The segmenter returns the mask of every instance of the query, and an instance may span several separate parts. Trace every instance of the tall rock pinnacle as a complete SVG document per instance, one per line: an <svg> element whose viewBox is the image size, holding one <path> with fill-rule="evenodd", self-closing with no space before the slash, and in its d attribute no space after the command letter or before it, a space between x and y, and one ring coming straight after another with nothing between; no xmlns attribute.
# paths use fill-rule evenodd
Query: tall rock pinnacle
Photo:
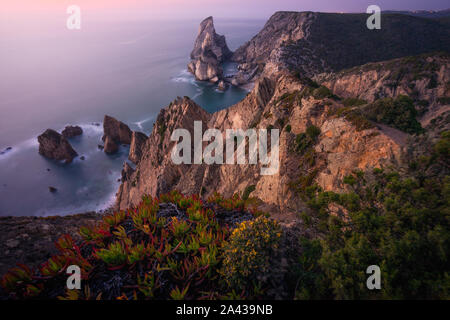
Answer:
<svg viewBox="0 0 450 320"><path fill-rule="evenodd" d="M197 80L216 82L222 78L223 72L221 64L230 58L232 54L226 43L225 36L216 34L213 19L212 17L207 17L200 25L198 36L195 42L193 51L191 53L191 61L188 66L189 71L194 74Z"/></svg>

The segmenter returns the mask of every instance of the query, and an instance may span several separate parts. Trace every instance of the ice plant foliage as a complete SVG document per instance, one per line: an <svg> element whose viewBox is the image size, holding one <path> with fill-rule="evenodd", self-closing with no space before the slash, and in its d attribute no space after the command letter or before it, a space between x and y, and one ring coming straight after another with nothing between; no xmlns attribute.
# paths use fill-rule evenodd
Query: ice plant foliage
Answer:
<svg viewBox="0 0 450 320"><path fill-rule="evenodd" d="M246 212L250 219L254 218L247 210L245 201L236 196L230 199L225 199L217 194L204 202L196 196L187 197L177 192L172 192L156 198L143 197L141 204L134 208L104 216L101 222L93 227L83 227L78 231L83 239L82 243L77 243L68 235L63 236L55 243L59 253L34 270L22 265L13 268L2 278L1 285L10 298L100 299L182 299L251 298L256 294L261 295L260 286L254 278L247 286L240 283L235 289L228 276L223 277L220 270L228 270L233 259L232 254L244 248L238 247L254 240L245 239L245 232L252 236L260 237L264 244L272 245L279 236L275 222L265 218L259 218L254 222L244 222L233 232L231 227L216 217L216 210L229 210L235 212ZM82 278L82 287L79 291L66 289L66 268L71 265L80 266ZM255 258L264 260L265 249L260 253L255 252L260 246L256 244L250 247L252 252L245 252L243 259ZM253 269L253 263L246 267ZM267 228L268 235L263 234Z"/></svg>

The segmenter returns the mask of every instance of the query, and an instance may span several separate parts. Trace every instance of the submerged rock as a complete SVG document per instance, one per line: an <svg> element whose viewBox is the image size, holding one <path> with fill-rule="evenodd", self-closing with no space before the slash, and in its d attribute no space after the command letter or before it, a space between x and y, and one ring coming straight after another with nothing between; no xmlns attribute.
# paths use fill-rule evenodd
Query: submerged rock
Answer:
<svg viewBox="0 0 450 320"><path fill-rule="evenodd" d="M144 133L138 132L133 132L131 142L129 154L129 160L136 164L139 163L140 159L142 155L142 149L144 145L148 138Z"/></svg>
<svg viewBox="0 0 450 320"><path fill-rule="evenodd" d="M12 147L9 147L5 148L2 152L1 150L0 155L6 154L8 151L12 150Z"/></svg>
<svg viewBox="0 0 450 320"><path fill-rule="evenodd" d="M45 132L38 137L39 147L39 153L44 156L51 159L58 160L65 160L66 164L72 162L73 158L79 154L75 151L65 137L60 134L54 130L48 128Z"/></svg>
<svg viewBox="0 0 450 320"><path fill-rule="evenodd" d="M119 144L130 145L131 141L132 132L128 126L122 122L115 119L115 118L105 115L103 124L104 128L104 134L102 139L105 143L104 151L111 154L117 152Z"/></svg>
<svg viewBox="0 0 450 320"><path fill-rule="evenodd" d="M232 55L232 53L229 49L226 43L225 37L216 33L214 25L213 18L209 17L203 21L200 25L199 33L195 42L193 51L191 53L191 61L188 66L188 70L195 75L196 79L202 81L207 81L216 82L223 78L223 71L221 64L229 59Z"/></svg>
<svg viewBox="0 0 450 320"><path fill-rule="evenodd" d="M57 188L50 186L49 187L49 191L52 193L56 193L57 192Z"/></svg>

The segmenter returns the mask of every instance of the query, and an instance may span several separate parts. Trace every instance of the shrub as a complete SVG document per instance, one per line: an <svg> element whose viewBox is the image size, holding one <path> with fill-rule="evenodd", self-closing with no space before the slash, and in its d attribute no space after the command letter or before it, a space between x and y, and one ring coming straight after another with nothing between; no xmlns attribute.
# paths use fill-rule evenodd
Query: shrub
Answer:
<svg viewBox="0 0 450 320"><path fill-rule="evenodd" d="M347 98L342 101L342 102L345 107L356 106L360 106L366 104L368 102L362 99L356 98Z"/></svg>
<svg viewBox="0 0 450 320"><path fill-rule="evenodd" d="M291 125L289 123L285 128L286 132L290 133L292 128L291 129Z"/></svg>
<svg viewBox="0 0 450 320"><path fill-rule="evenodd" d="M256 187L255 185L250 185L252 186L249 186L244 190L242 198L244 201L248 200L249 197L252 192L255 191Z"/></svg>
<svg viewBox="0 0 450 320"><path fill-rule="evenodd" d="M434 149L435 153L439 156L443 158L448 160L450 156L450 131L446 131L441 134L441 139L435 144Z"/></svg>
<svg viewBox="0 0 450 320"><path fill-rule="evenodd" d="M224 259L232 256L225 256L222 249L231 235L230 225L236 220L240 222L254 219L250 212L244 212L245 202L236 196L231 199L225 199L217 194L210 198L211 202L205 205L196 195L188 197L174 191L159 198L144 197L139 205L132 209L106 216L97 226L81 228L80 233L84 240L80 243L75 243L70 236L63 236L55 243L59 253L51 258L37 269L31 269L22 265L12 269L2 277L1 284L4 290L0 292L0 299L8 298L25 299L31 298L46 299L156 299L211 299L231 297L240 299L248 297L266 297L257 287L253 288L254 276L268 270L263 264L260 268L256 268L266 255L265 251L275 246L275 239L279 238L281 232L276 223L261 217L256 224L250 223L242 224L250 231L248 241L255 235L258 243L247 248L258 249L257 260L251 274L252 278L241 277L241 285L250 289L245 292L233 293L219 275ZM67 265L80 265L83 290L65 290L67 277L65 273ZM231 243L237 244L246 237L241 231L235 232ZM247 274L247 266L241 263L235 271L240 274ZM216 212L222 216L220 220L216 218ZM250 185L248 193L253 189Z"/></svg>
<svg viewBox="0 0 450 320"><path fill-rule="evenodd" d="M424 131L420 124L416 119L417 111L414 106L412 99L407 96L400 95L396 99L388 98L378 100L364 108L363 112L370 120L392 126L407 133L414 134L419 134Z"/></svg>
<svg viewBox="0 0 450 320"><path fill-rule="evenodd" d="M240 291L248 288L249 285L257 286L261 283L266 282L270 274L272 260L279 246L282 230L279 224L273 220L261 216L254 220L241 223L233 232L229 239L225 244L223 248L224 252L224 259L223 266L220 272L227 284L232 288Z"/></svg>

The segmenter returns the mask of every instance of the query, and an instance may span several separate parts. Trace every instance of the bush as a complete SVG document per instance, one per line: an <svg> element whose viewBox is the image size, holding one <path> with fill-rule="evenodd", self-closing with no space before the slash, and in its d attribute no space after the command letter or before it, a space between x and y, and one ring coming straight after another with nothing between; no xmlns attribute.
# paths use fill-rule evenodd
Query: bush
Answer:
<svg viewBox="0 0 450 320"><path fill-rule="evenodd" d="M356 106L360 106L368 103L367 102L367 101L357 98L347 98L342 101L345 107Z"/></svg>
<svg viewBox="0 0 450 320"><path fill-rule="evenodd" d="M316 144L318 136L320 135L321 131L318 127L312 125L307 128L305 133L301 133L297 135L295 141L294 150L295 152L303 154L304 153L310 148Z"/></svg>
<svg viewBox="0 0 450 320"><path fill-rule="evenodd" d="M280 243L282 232L280 225L273 220L261 216L254 220L241 223L239 227L235 229L223 248L224 252L224 257L223 266L220 272L228 285L233 289L241 291L247 289L249 285L258 287L262 283L266 282L271 272L271 264Z"/></svg>
<svg viewBox="0 0 450 320"><path fill-rule="evenodd" d="M206 205L196 196L187 197L174 191L159 198L144 197L139 205L132 209L105 216L97 226L80 228L83 242L77 243L68 235L62 237L55 243L59 253L34 270L22 265L12 269L1 278L0 299L93 299L202 299L267 297L253 284L257 280L267 288L268 283L262 276L269 270L266 258L271 257L281 235L281 228L274 222L261 216L253 223L254 215L246 210L246 204L238 196L227 200L217 194L210 198ZM73 264L80 266L82 279L82 290L66 290L66 267ZM234 268L227 281L239 278L239 285L249 289L237 294L229 289L228 284L218 275L224 263L226 269ZM231 234L233 225L239 225L239 229ZM241 264L232 264L236 260ZM253 188L249 186L247 193ZM237 254L234 248L239 248ZM216 213L222 217L217 218Z"/></svg>
<svg viewBox="0 0 450 320"><path fill-rule="evenodd" d="M400 95L396 99L388 98L378 100L364 108L363 112L370 120L388 125L410 134L420 134L424 131L420 124L416 119L417 115L417 111L414 106L412 99L407 96Z"/></svg>

